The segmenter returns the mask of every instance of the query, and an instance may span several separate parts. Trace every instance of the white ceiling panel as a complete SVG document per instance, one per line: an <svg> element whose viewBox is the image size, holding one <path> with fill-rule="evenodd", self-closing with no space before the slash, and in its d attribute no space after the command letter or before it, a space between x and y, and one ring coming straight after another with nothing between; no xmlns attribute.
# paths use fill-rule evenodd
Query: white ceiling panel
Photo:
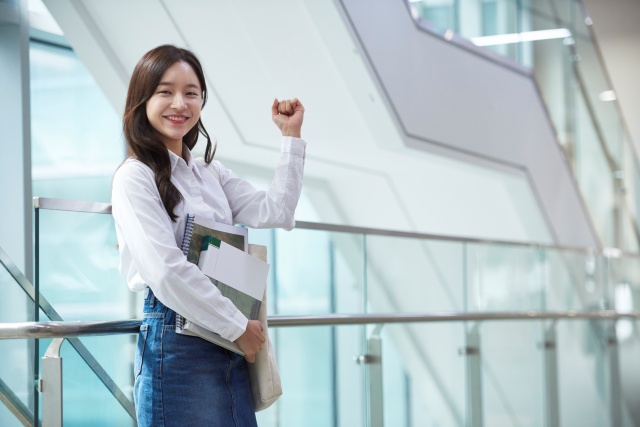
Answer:
<svg viewBox="0 0 640 427"><path fill-rule="evenodd" d="M203 120L209 132L219 142L217 155L220 160L241 166L238 171L271 170L279 152L277 128L270 121L270 106L273 98L299 97L306 107L303 135L309 143L306 162L307 196L317 208L317 218L322 221L360 226L527 241L552 242L553 234L537 202L525 168L491 164L486 167L410 147L371 65L341 7L334 1L290 0L266 1L209 1L45 0L47 5L74 47L118 111L122 110L129 75L141 54L160 44L171 43L190 48L197 53L203 64L210 92L209 102L203 112ZM402 79L409 64L397 64L397 78Z"/></svg>

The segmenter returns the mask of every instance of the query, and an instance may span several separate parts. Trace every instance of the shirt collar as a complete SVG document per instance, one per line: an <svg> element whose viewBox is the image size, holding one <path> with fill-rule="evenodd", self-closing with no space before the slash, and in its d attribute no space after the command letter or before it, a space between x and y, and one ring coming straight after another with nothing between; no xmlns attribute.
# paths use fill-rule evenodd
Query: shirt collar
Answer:
<svg viewBox="0 0 640 427"><path fill-rule="evenodd" d="M182 157L177 155L171 150L167 150L169 154L172 172L178 164L180 162L184 163L187 167L192 168L194 163L190 150L183 144L183 155L185 156L186 160Z"/></svg>
<svg viewBox="0 0 640 427"><path fill-rule="evenodd" d="M177 155L170 150L168 150L169 156L170 156L171 170L173 172L176 166L181 162L187 166L195 175L201 178L201 176L195 161L190 150L183 143L183 154L186 158L186 163L183 158Z"/></svg>

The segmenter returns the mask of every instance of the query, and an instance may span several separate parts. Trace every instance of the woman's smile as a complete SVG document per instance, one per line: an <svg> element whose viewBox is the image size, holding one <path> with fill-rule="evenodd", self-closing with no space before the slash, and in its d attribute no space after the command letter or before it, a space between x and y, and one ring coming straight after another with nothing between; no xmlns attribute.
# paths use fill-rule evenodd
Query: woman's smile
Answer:
<svg viewBox="0 0 640 427"><path fill-rule="evenodd" d="M188 118L187 116L177 115L173 115L169 116L165 116L165 118L169 120L171 123L178 124L185 124L183 123L187 122Z"/></svg>

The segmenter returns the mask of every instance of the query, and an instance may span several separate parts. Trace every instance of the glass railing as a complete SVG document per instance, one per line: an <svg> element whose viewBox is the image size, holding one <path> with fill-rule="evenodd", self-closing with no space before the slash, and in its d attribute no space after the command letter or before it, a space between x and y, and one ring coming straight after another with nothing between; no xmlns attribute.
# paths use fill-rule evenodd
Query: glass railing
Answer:
<svg viewBox="0 0 640 427"><path fill-rule="evenodd" d="M257 414L260 426L407 425L542 425L551 418L551 425L614 426L619 419L633 425L633 409L638 402L632 391L640 382L634 375L638 336L634 318L614 321L607 317L616 312L638 314L640 293L640 256L609 250L603 253L592 250L453 238L300 222L294 231L250 230L250 242L268 245L271 268L268 285L269 316L329 316L336 313L366 316L459 313L469 315L512 312L528 314L527 320L510 318L491 321L439 318L437 322L375 324L274 327L271 333L279 361L285 393L274 406ZM109 205L42 200L37 211L40 297L64 320L119 320L141 317L139 296L129 292L116 271L118 260ZM86 350L85 354L70 342L64 344L64 425L134 425L126 404L131 398L134 334L120 336L75 338ZM375 341L381 344L381 383L367 373L373 367L365 363ZM605 317L571 319L571 313L603 313ZM534 315L564 312L564 317L541 319ZM49 340L41 340L40 357Z"/></svg>
<svg viewBox="0 0 640 427"><path fill-rule="evenodd" d="M639 249L638 210L640 168L635 150L629 139L619 108L590 27L591 23L580 0L556 0L544 1L522 0L469 1L447 0L407 0L411 11L423 29L451 40L454 33L471 42L463 45L476 51L486 50L491 58L506 57L532 69L534 76L561 145L572 167L577 182L603 246L618 247L635 253Z"/></svg>
<svg viewBox="0 0 640 427"><path fill-rule="evenodd" d="M63 320L68 321L99 320L106 321L141 317L136 308L138 295L130 292L118 271L118 250L112 216L99 213L70 212L36 209L36 268L35 286L41 296L50 306L50 310L44 310L40 316L41 320ZM61 356L65 361L63 392L65 403L64 424L81 426L116 425L123 426L135 424L132 392L133 372L132 367L136 336L128 335L116 335L107 337L86 337L66 340L61 349ZM37 362L41 365L41 359L52 340L40 340Z"/></svg>
<svg viewBox="0 0 640 427"><path fill-rule="evenodd" d="M32 340L0 340L0 352L2 363L0 363L0 426L13 426L32 425L34 417L34 366L33 362L34 344ZM22 275L4 251L0 247L0 323L30 321L34 319L33 312L33 301L27 293L31 285Z"/></svg>

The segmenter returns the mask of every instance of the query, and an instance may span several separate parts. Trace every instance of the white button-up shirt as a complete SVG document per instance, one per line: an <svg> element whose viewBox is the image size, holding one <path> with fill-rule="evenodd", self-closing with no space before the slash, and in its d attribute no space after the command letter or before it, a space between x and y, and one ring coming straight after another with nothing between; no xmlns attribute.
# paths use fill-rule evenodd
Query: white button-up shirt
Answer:
<svg viewBox="0 0 640 427"><path fill-rule="evenodd" d="M142 291L148 286L163 304L192 321L232 341L236 340L246 329L247 320L231 301L221 295L218 289L194 264L190 263L180 249L183 237L187 213L229 224L240 223L252 228L283 228L289 230L295 226L294 214L301 190L306 142L299 138L283 137L281 156L276 168L275 178L267 191L258 191L248 182L239 178L216 160L207 166L202 159L192 159L189 152L187 161L169 151L172 172L171 181L184 197L174 210L178 217L175 223L170 219L161 200L151 169L136 159L130 158L119 168L114 177L112 191L112 205L120 253L120 269L132 291ZM208 168L216 169L219 179Z"/></svg>

